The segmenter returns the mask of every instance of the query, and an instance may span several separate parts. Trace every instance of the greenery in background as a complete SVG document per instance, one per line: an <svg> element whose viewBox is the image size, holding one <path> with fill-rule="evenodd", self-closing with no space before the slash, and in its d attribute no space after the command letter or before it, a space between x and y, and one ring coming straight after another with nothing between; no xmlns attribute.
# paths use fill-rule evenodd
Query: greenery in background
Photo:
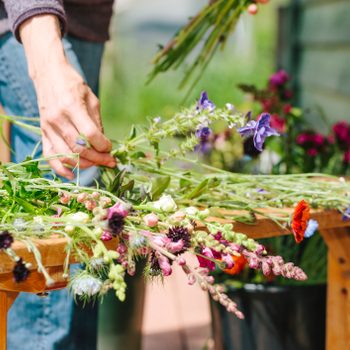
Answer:
<svg viewBox="0 0 350 350"><path fill-rule="evenodd" d="M248 55L244 55L234 41L229 41L225 51L217 53L198 85L191 94L185 96L177 87L182 77L180 73L171 72L161 76L149 85L145 85L147 74L151 68L151 60L154 55L158 42L150 40L141 40L137 32L117 36L121 29L116 25L122 22L123 14L116 18L112 35L113 39L107 46L102 72L101 95L102 112L107 135L115 137L122 136L131 124L144 121L145 116L161 116L168 119L183 103L185 97L189 102L193 102L203 88L221 105L228 101L234 101L238 104L244 103L244 94L237 89L237 84L242 81L249 81L256 84L262 84L273 70L276 26L276 17L275 4L263 6L259 15L253 18L247 15L242 17L243 27L253 26L252 43L252 51ZM185 24L187 19L183 18ZM149 45L145 45L148 41Z"/></svg>

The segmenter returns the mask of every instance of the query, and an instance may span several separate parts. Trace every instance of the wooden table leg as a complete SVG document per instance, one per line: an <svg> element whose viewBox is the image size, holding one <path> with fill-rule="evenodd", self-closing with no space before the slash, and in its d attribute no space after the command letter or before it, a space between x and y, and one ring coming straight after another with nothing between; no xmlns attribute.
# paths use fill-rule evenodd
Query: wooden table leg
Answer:
<svg viewBox="0 0 350 350"><path fill-rule="evenodd" d="M327 350L343 350L349 348L350 340L350 232L349 228L340 228L338 229L324 230L321 233L329 249L328 258L328 278L327 301L327 325L326 346Z"/></svg>
<svg viewBox="0 0 350 350"><path fill-rule="evenodd" d="M13 292L1 291L0 289L0 350L6 350L7 344L7 315L9 310L16 298L18 294L17 292Z"/></svg>

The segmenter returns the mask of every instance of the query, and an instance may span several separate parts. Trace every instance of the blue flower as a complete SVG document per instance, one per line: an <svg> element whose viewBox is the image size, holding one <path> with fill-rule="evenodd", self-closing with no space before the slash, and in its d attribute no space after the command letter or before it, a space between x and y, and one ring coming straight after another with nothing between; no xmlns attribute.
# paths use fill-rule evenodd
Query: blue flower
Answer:
<svg viewBox="0 0 350 350"><path fill-rule="evenodd" d="M198 113L204 110L209 110L207 111L212 112L215 108L215 104L211 101L209 99L206 91L203 91L197 103L196 109Z"/></svg>
<svg viewBox="0 0 350 350"><path fill-rule="evenodd" d="M350 220L350 205L349 205L343 214L342 219L342 221L345 221Z"/></svg>
<svg viewBox="0 0 350 350"><path fill-rule="evenodd" d="M257 121L251 119L244 127L237 129L241 136L246 137L253 136L254 145L257 150L262 151L264 142L267 137L275 135L275 136L279 136L278 132L270 126L270 115L267 113L263 113Z"/></svg>
<svg viewBox="0 0 350 350"><path fill-rule="evenodd" d="M309 238L314 235L319 226L318 222L316 220L310 219L308 222L307 227L305 231L304 236L305 238Z"/></svg>

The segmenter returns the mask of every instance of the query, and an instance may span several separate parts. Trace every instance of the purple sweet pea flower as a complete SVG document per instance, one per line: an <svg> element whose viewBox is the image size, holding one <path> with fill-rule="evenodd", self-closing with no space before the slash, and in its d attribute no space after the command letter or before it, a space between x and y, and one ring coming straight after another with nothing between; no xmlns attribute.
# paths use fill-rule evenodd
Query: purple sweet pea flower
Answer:
<svg viewBox="0 0 350 350"><path fill-rule="evenodd" d="M342 221L345 221L350 220L350 205L349 205L343 214L342 219Z"/></svg>
<svg viewBox="0 0 350 350"><path fill-rule="evenodd" d="M209 99L206 91L203 91L197 103L196 109L198 113L204 110L209 110L207 111L212 112L215 108L215 104L211 101Z"/></svg>
<svg viewBox="0 0 350 350"><path fill-rule="evenodd" d="M262 151L264 142L267 137L275 135L275 136L279 136L278 132L270 126L270 120L271 116L267 113L263 113L257 121L253 120L249 121L244 127L238 129L239 134L244 137L248 137L253 135L253 139L254 145L257 150Z"/></svg>

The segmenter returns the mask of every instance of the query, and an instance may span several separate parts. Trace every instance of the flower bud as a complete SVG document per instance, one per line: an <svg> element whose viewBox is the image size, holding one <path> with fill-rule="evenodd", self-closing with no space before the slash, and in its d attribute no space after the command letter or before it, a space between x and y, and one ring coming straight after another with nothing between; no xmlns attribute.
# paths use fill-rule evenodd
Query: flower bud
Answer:
<svg viewBox="0 0 350 350"><path fill-rule="evenodd" d="M178 211L177 211L171 216L171 220L175 222L180 222L185 219L186 215L186 213L180 210Z"/></svg>
<svg viewBox="0 0 350 350"><path fill-rule="evenodd" d="M77 202L79 203L83 203L87 198L87 193L80 193L77 197Z"/></svg>
<svg viewBox="0 0 350 350"><path fill-rule="evenodd" d="M255 4L251 4L247 7L249 8L247 9L249 14L254 15L258 13L258 6Z"/></svg>
<svg viewBox="0 0 350 350"><path fill-rule="evenodd" d="M109 231L104 231L101 236L102 237L100 237L102 241L106 242L112 240L113 236L112 235Z"/></svg>
<svg viewBox="0 0 350 350"><path fill-rule="evenodd" d="M85 208L90 211L92 211L96 206L97 205L95 201L93 200L86 200L85 203Z"/></svg>
<svg viewBox="0 0 350 350"><path fill-rule="evenodd" d="M151 213L144 216L143 220L145 224L149 227L153 227L157 226L159 219L157 215L153 213Z"/></svg>
<svg viewBox="0 0 350 350"><path fill-rule="evenodd" d="M176 263L177 262L179 266L183 266L186 265L186 261L185 258L181 257L179 257L176 259Z"/></svg>
<svg viewBox="0 0 350 350"><path fill-rule="evenodd" d="M96 191L94 191L91 195L92 198L96 200L98 200L100 197L100 193Z"/></svg>

